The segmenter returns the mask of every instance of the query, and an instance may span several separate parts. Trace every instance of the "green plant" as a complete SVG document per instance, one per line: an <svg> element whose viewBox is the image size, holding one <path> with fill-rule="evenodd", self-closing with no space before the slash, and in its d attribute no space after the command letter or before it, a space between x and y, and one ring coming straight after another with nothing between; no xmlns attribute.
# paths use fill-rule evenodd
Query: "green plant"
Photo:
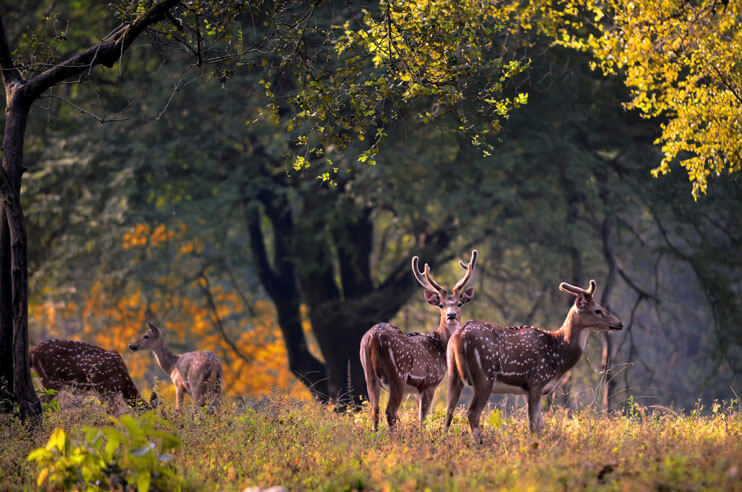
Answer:
<svg viewBox="0 0 742 492"><path fill-rule="evenodd" d="M46 445L33 451L28 455L27 460L36 462L39 469L36 481L38 487L76 489L90 491L116 489L131 489L135 487L140 492L145 492L152 488L158 490L181 490L182 481L169 461L173 458L167 453L181 444L180 438L161 428L170 428L170 424L152 412L148 412L137 418L125 414L118 419L111 417L114 425L101 427L83 427L85 440L76 445L60 427L53 431Z"/></svg>

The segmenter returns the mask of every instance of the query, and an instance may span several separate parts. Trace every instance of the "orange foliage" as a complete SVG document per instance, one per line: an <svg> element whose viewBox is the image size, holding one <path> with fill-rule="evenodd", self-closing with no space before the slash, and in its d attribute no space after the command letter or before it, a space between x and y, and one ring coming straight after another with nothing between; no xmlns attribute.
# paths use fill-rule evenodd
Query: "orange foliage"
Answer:
<svg viewBox="0 0 742 492"><path fill-rule="evenodd" d="M155 293L174 289L162 288L146 295L139 286L130 285L127 291L118 293L118 298L111 298L102 282L97 282L78 303L46 301L30 304L30 325L34 342L49 337L83 339L122 354L133 377L142 390L146 379L151 381L154 376L165 382L169 381L150 354L134 354L127 351L128 344L140 336L148 320L157 320L164 324L170 346L175 353L201 349L214 351L224 363L224 391L229 395L268 395L276 386L287 390L294 398L310 400L310 393L288 370L288 359L272 303L262 300L249 301L253 305L245 306L245 297L220 285L210 285L203 276L193 281L189 291L195 293L196 299ZM178 255L197 255L201 245L193 241L182 241L178 238L184 230L174 231L162 225L152 228L146 225L139 225L123 236L123 249L166 246L169 241L177 242ZM204 289L208 289L216 307L215 313L205 301ZM163 286L177 285L177 279L162 278ZM227 342L218 329L220 323L236 350ZM303 326L309 338L309 324Z"/></svg>

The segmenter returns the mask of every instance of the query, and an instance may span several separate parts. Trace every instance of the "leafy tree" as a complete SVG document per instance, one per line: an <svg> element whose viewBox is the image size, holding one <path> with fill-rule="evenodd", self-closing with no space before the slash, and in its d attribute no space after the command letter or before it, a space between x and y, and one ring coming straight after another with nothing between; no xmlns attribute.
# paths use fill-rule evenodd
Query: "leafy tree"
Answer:
<svg viewBox="0 0 742 492"><path fill-rule="evenodd" d="M742 7L739 2L708 0L693 2L681 0L654 1L612 0L607 2L588 0L557 2L547 0L532 2L520 14L524 25L536 25L556 38L558 43L590 52L596 58L592 65L607 75L621 73L630 92L627 108L637 109L647 118L664 117L656 143L662 144L663 159L651 173L655 176L668 173L676 160L686 169L695 199L707 191L709 179L726 171L731 174L742 170L742 140L740 136L740 109L742 101L742 31L738 26Z"/></svg>

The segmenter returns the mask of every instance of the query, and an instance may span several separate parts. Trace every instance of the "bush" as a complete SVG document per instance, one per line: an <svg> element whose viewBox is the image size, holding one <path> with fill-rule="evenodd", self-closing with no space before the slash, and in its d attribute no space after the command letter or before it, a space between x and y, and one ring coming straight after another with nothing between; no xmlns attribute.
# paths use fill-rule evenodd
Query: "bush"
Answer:
<svg viewBox="0 0 742 492"><path fill-rule="evenodd" d="M182 488L182 480L170 462L172 458L167 452L180 446L180 438L162 429L170 429L170 424L150 411L137 418L125 414L118 419L110 417L114 425L99 427L84 426L85 439L76 445L61 428L55 428L46 445L31 452L26 459L36 462L39 469L36 481L38 487L47 488L77 489L91 491L117 489L129 490L135 487L140 492L146 492L151 488L155 490L178 490Z"/></svg>

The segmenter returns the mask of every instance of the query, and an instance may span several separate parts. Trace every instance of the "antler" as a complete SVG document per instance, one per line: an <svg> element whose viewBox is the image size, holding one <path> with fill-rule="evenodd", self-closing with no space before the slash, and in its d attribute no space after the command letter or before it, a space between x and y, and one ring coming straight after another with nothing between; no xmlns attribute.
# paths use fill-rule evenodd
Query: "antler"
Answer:
<svg viewBox="0 0 742 492"><path fill-rule="evenodd" d="M459 280L453 289L453 295L456 295L459 290L464 288L470 279L478 256L478 251L476 250L472 250L470 262L466 265L463 261L459 261L459 264L466 272L463 278Z"/></svg>
<svg viewBox="0 0 742 492"><path fill-rule="evenodd" d="M426 263L424 266L424 271L420 271L418 266L419 262L419 258L415 255L412 259L412 266L413 274L422 287L433 292L438 292L442 296L446 296L446 289L436 282L430 275L429 265Z"/></svg>
<svg viewBox="0 0 742 492"><path fill-rule="evenodd" d="M595 290L596 286L596 281L591 279L589 283L590 285L589 289L585 289L563 282L559 284L559 289L563 291L568 292L574 295L581 295L592 296Z"/></svg>

